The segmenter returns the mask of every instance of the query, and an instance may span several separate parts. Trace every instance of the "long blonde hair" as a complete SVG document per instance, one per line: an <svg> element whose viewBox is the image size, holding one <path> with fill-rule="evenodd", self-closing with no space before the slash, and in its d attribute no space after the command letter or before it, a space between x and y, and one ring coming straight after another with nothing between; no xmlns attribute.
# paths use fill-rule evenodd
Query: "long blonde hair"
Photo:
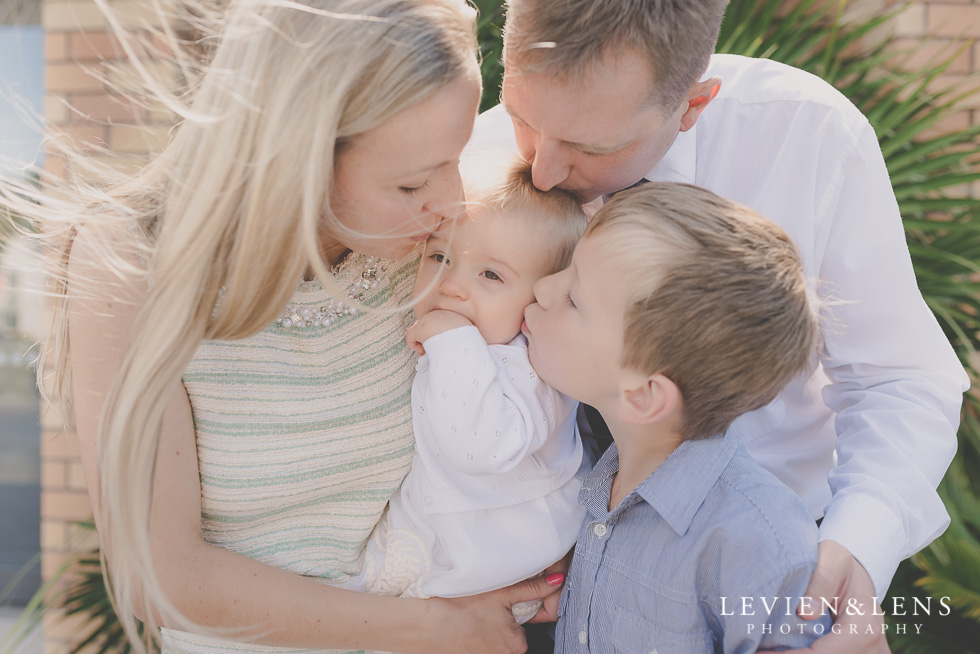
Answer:
<svg viewBox="0 0 980 654"><path fill-rule="evenodd" d="M181 61L188 87L185 96L165 98L181 119L167 148L136 177L103 193L78 185L69 192L71 208L48 196L36 210L21 202L19 208L38 217L50 233L56 212L76 211L76 218L59 225L69 236L79 224L111 221L135 226L151 287L122 367L108 395L99 432L101 499L100 532L118 613L133 644L141 650L133 609L145 616L151 635L160 621L185 630L196 626L168 601L154 572L148 530L153 472L163 415L172 390L202 339L239 339L255 334L272 323L307 269L328 277L317 243L324 229L343 235L343 229L328 206L337 147L432 94L471 68L475 52L475 13L461 0L213 0L195 5L193 30L198 57ZM64 237L53 275L57 286L54 324L46 344L65 415L70 415L71 389L67 315L67 267L72 238ZM9 187L2 192L6 207L17 203Z"/></svg>

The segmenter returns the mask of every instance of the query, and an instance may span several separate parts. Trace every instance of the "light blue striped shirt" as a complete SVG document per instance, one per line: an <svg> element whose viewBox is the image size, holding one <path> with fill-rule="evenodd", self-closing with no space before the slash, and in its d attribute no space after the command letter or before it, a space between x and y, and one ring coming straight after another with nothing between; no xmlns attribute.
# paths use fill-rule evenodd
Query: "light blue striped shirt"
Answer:
<svg viewBox="0 0 980 654"><path fill-rule="evenodd" d="M748 455L736 436L729 436L685 442L649 477L614 509L608 512L611 484L619 466L617 446L611 445L587 479L578 500L588 508L561 599L555 653L603 652L650 653L754 652L758 649L804 648L830 627L829 614L814 623L800 620L795 613L817 560L817 528L805 504L789 489Z"/></svg>

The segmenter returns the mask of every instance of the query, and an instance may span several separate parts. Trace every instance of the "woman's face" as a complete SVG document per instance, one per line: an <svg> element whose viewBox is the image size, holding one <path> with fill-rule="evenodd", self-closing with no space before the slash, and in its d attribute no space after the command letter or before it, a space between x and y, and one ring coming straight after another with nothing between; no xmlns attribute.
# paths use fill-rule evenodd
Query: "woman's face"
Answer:
<svg viewBox="0 0 980 654"><path fill-rule="evenodd" d="M479 74L474 65L473 70L467 72L426 99L405 109L377 127L356 137L337 154L331 207L342 224L361 234L340 236L342 246L365 254L392 259L404 258L419 242L425 241L444 219L454 219L462 210L462 192L458 169L459 156L469 138L477 112L481 89ZM325 249L329 253L332 244L324 243Z"/></svg>

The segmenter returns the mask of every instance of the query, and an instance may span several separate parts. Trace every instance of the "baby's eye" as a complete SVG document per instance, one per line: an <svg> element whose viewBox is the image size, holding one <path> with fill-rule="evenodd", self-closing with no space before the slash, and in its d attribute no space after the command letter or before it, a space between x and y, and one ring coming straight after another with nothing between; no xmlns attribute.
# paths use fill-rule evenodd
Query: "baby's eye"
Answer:
<svg viewBox="0 0 980 654"><path fill-rule="evenodd" d="M482 274L486 279L493 281L503 281L501 277L498 274L491 270L485 270Z"/></svg>
<svg viewBox="0 0 980 654"><path fill-rule="evenodd" d="M442 253L435 253L428 257L437 263L448 263L448 258Z"/></svg>

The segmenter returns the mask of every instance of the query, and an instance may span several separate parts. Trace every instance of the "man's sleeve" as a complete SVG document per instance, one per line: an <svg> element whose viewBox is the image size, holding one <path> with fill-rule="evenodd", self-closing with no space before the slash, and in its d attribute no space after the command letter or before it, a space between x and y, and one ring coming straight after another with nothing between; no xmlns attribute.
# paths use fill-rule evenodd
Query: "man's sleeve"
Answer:
<svg viewBox="0 0 980 654"><path fill-rule="evenodd" d="M828 478L833 494L820 529L820 540L834 540L848 549L870 574L879 597L884 594L899 563L938 537L950 522L936 489L956 451L956 435L963 392L969 387L968 379L949 343L918 290L897 205L874 132L865 121L851 138L852 147L842 156L832 184L825 191L817 215L827 216L825 224L817 226L817 247L824 247L820 270L821 286L838 305L830 307L824 324L827 358L823 365L832 383L824 389L824 402L836 413L837 461Z"/></svg>

